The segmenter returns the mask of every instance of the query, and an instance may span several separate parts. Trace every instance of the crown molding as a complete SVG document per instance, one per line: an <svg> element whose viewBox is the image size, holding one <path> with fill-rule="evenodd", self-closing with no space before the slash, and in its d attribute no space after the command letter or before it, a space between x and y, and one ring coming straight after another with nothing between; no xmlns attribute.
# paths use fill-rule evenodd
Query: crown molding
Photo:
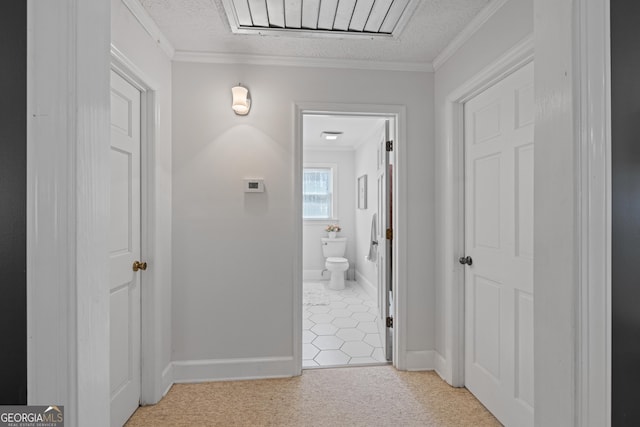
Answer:
<svg viewBox="0 0 640 427"><path fill-rule="evenodd" d="M121 0L122 2L129 10L144 29L157 44L170 60L174 58L175 50L171 43L164 35L155 22L144 8L138 0Z"/></svg>
<svg viewBox="0 0 640 427"><path fill-rule="evenodd" d="M418 72L433 72L434 69L431 63L425 62L406 62L376 61L348 59L313 58L282 56L218 53L206 52L176 51L172 59L179 62L188 62L222 64L239 64L280 66L326 68L353 69L393 71Z"/></svg>
<svg viewBox="0 0 640 427"><path fill-rule="evenodd" d="M437 56L433 61L433 66L435 72L462 47L487 21L501 8L510 0L493 0L474 17L469 23Z"/></svg>

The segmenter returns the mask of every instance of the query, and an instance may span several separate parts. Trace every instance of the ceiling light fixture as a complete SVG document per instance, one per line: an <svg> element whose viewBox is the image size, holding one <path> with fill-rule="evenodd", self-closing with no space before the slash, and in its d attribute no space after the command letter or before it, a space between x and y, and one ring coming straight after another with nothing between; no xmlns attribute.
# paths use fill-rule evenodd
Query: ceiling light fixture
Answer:
<svg viewBox="0 0 640 427"><path fill-rule="evenodd" d="M323 131L321 134L322 138L326 140L337 140L343 133L344 132L334 131Z"/></svg>
<svg viewBox="0 0 640 427"><path fill-rule="evenodd" d="M244 116L249 113L251 101L248 94L248 89L239 84L232 88L232 94L233 98L232 109L234 110L235 114Z"/></svg>

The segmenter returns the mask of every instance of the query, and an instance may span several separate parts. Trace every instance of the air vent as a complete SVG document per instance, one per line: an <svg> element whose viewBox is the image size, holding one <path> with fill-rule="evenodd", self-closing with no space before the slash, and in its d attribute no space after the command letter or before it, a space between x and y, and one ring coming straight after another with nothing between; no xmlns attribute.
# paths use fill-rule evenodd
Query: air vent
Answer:
<svg viewBox="0 0 640 427"><path fill-rule="evenodd" d="M270 35L292 35L312 37L325 36L352 37L395 37L399 35L415 9L419 5L419 0L222 0L231 28L234 33Z"/></svg>

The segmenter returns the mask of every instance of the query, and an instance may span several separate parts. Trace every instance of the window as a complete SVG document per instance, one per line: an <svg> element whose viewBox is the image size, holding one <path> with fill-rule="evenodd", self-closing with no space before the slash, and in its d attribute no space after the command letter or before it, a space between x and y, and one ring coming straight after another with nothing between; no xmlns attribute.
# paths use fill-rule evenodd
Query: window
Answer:
<svg viewBox="0 0 640 427"><path fill-rule="evenodd" d="M303 218L312 220L331 219L335 218L336 207L334 186L336 166L332 165L305 165L303 172Z"/></svg>

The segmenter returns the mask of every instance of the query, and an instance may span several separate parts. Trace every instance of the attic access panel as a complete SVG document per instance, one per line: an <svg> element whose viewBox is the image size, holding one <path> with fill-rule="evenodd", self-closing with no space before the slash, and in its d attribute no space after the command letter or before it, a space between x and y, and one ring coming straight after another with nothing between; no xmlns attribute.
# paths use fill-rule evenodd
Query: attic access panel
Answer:
<svg viewBox="0 0 640 427"><path fill-rule="evenodd" d="M305 37L397 37L401 32L419 3L419 0L222 0L233 33L243 34L280 35L289 35Z"/></svg>

